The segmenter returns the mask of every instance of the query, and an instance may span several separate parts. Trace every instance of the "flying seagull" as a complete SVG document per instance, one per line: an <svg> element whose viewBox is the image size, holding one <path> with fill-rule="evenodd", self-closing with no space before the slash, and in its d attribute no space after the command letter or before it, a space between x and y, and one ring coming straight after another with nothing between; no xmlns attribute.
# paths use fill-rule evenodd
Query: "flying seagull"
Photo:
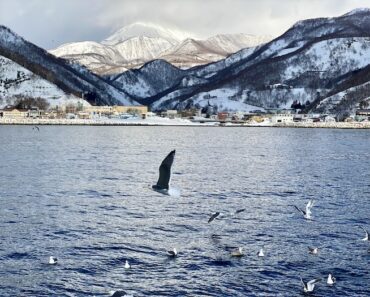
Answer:
<svg viewBox="0 0 370 297"><path fill-rule="evenodd" d="M234 257L240 257L244 256L243 249L242 247L238 247L237 249L231 252L231 256Z"/></svg>
<svg viewBox="0 0 370 297"><path fill-rule="evenodd" d="M39 127L38 126L34 126L33 129L34 130L40 131Z"/></svg>
<svg viewBox="0 0 370 297"><path fill-rule="evenodd" d="M174 159L176 150L172 150L166 157L162 162L159 168L159 177L157 183L157 184L152 186L153 190L163 194L168 194L170 178L171 178L171 169Z"/></svg>
<svg viewBox="0 0 370 297"><path fill-rule="evenodd" d="M303 209L297 207L296 205L293 205L297 210L303 214L304 218L309 220L312 219L311 214L312 214L311 209L313 206L314 201L311 199L307 204L304 211Z"/></svg>
<svg viewBox="0 0 370 297"><path fill-rule="evenodd" d="M131 267L127 260L125 262L124 268L126 269L130 269Z"/></svg>
<svg viewBox="0 0 370 297"><path fill-rule="evenodd" d="M310 282L305 283L301 277L301 283L303 284L304 288L303 287L305 293L306 292L313 292L314 288L316 283L320 281L320 279L315 279L308 281Z"/></svg>
<svg viewBox="0 0 370 297"><path fill-rule="evenodd" d="M170 257L174 257L173 258L177 256L178 254L177 250L175 249L177 248L173 248L173 250L171 250L167 251L167 255Z"/></svg>
<svg viewBox="0 0 370 297"><path fill-rule="evenodd" d="M49 258L49 262L48 263L52 265L54 265L58 263L58 259L55 257L50 256Z"/></svg>
<svg viewBox="0 0 370 297"><path fill-rule="evenodd" d="M361 226L359 227L365 231L365 237L361 240L365 241L369 241L369 232L363 227Z"/></svg>
<svg viewBox="0 0 370 297"><path fill-rule="evenodd" d="M308 247L309 253L312 254L318 254L318 248L317 247L313 248L312 247Z"/></svg>
<svg viewBox="0 0 370 297"><path fill-rule="evenodd" d="M210 223L216 218L220 215L220 212L215 212L215 214L214 212L208 220L208 223Z"/></svg>
<svg viewBox="0 0 370 297"><path fill-rule="evenodd" d="M328 285L332 285L336 282L336 278L333 276L331 275L333 274L329 274L327 279L327 283Z"/></svg>

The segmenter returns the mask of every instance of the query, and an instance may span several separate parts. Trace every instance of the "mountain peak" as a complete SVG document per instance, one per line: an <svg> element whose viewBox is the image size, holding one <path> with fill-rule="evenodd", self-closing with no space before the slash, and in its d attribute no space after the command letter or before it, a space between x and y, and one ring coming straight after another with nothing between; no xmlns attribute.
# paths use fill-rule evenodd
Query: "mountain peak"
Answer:
<svg viewBox="0 0 370 297"><path fill-rule="evenodd" d="M144 22L136 22L122 28L118 30L102 42L103 44L110 45L115 45L130 39L134 37L142 37L140 36L151 38L160 38L164 39L173 44L180 42L185 39L193 36L194 34L176 29L172 28L165 28L157 24L150 23Z"/></svg>
<svg viewBox="0 0 370 297"><path fill-rule="evenodd" d="M370 8L357 8L343 15L345 16L349 16L353 15L366 13L370 13Z"/></svg>

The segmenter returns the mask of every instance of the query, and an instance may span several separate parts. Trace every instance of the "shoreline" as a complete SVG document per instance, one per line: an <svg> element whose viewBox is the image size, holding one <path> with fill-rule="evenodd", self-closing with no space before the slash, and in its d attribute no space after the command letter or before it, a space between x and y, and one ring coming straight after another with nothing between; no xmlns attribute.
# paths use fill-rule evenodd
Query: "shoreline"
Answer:
<svg viewBox="0 0 370 297"><path fill-rule="evenodd" d="M370 129L370 122L333 122L327 123L323 122L309 123L296 122L292 123L281 123L277 124L263 123L260 124L256 123L249 124L249 123L238 124L228 123L194 123L188 120L173 120L165 118L158 120L128 120L124 121L120 120L104 119L93 119L95 120L87 119L0 119L0 125L37 125L44 126L48 125L57 126L158 126L205 127L260 127L283 128L319 128L342 129Z"/></svg>

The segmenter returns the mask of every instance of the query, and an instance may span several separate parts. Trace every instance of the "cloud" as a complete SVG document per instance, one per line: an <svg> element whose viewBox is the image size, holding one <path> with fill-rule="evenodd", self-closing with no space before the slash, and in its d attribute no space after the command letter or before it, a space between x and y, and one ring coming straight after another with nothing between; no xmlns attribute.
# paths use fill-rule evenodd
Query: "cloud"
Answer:
<svg viewBox="0 0 370 297"><path fill-rule="evenodd" d="M100 41L121 27L137 21L151 22L192 32L201 37L207 37L221 33L246 33L260 35L280 35L298 20L317 17L329 17L341 15L355 8L369 6L369 0L261 0L257 1L253 0L62 0L0 0L0 22L32 42L46 48L53 48L63 43L88 40Z"/></svg>

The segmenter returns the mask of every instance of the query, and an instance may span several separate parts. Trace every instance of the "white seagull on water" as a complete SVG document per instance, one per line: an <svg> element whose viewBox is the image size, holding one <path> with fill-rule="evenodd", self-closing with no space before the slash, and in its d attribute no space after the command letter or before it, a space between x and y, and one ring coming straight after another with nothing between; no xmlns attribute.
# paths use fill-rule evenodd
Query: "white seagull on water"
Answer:
<svg viewBox="0 0 370 297"><path fill-rule="evenodd" d="M318 254L318 248L316 247L308 247L309 252L310 254L314 254L314 255Z"/></svg>
<svg viewBox="0 0 370 297"><path fill-rule="evenodd" d="M243 249L242 247L238 247L238 248L231 252L231 256L234 257L240 257L244 256Z"/></svg>
<svg viewBox="0 0 370 297"><path fill-rule="evenodd" d="M130 269L131 267L127 260L125 262L124 268L126 269Z"/></svg>
<svg viewBox="0 0 370 297"><path fill-rule="evenodd" d="M58 263L58 259L55 257L50 256L49 258L49 262L47 262L51 265L54 265Z"/></svg>
<svg viewBox="0 0 370 297"><path fill-rule="evenodd" d="M172 248L174 249L172 250L167 251L167 255L170 257L177 257L178 253L177 249L176 248Z"/></svg>
<svg viewBox="0 0 370 297"><path fill-rule="evenodd" d="M258 253L258 257L264 257L264 252L263 248L261 248Z"/></svg>
<svg viewBox="0 0 370 297"><path fill-rule="evenodd" d="M327 279L327 283L328 285L332 285L336 282L336 278L333 276L331 275L333 274L329 274Z"/></svg>
<svg viewBox="0 0 370 297"><path fill-rule="evenodd" d="M301 277L301 282L303 285L304 292L313 292L314 288L316 283L320 281L322 279L315 279L308 281L310 282L305 283Z"/></svg>

